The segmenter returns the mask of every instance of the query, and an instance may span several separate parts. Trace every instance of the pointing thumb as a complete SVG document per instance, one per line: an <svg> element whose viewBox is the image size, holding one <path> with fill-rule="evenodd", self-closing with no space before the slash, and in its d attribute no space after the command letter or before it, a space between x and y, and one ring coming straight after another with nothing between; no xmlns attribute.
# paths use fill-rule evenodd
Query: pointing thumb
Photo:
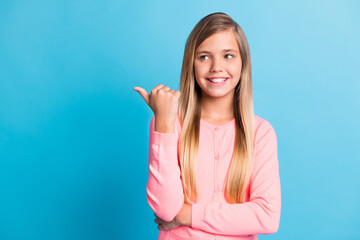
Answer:
<svg viewBox="0 0 360 240"><path fill-rule="evenodd" d="M139 93L143 98L150 107L149 102L149 96L148 92L144 89L140 87L135 87L132 89L139 92Z"/></svg>

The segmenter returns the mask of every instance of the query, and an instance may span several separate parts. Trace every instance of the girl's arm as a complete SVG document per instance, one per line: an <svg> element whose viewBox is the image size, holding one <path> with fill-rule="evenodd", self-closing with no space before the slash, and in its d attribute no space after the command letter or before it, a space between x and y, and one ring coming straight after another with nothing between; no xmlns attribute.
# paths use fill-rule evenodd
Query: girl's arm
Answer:
<svg viewBox="0 0 360 240"><path fill-rule="evenodd" d="M250 197L249 202L237 204L222 203L216 202L205 204L192 204L191 213L191 227L212 233L226 235L241 235L264 234L269 234L277 232L280 220L281 204L281 195L279 171L277 148L277 140L275 132L272 126L265 120L261 129L260 135L257 139L255 150L255 159L250 182Z"/></svg>
<svg viewBox="0 0 360 240"><path fill-rule="evenodd" d="M155 121L155 117L154 115L150 122L149 145L149 176L146 188L147 192L147 199L150 206L158 217L166 221L172 221L179 212L182 207L184 202L184 198L182 184L180 176L180 171L177 148L178 140L180 134L179 129L179 122L176 122L175 127L175 133L161 133L154 130Z"/></svg>

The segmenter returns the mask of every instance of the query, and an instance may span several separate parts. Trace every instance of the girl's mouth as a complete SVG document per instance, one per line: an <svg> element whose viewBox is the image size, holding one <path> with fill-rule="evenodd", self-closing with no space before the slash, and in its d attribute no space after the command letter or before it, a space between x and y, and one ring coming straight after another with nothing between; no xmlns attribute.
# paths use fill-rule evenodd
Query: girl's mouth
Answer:
<svg viewBox="0 0 360 240"><path fill-rule="evenodd" d="M206 78L206 80L208 80L211 85L216 86L222 86L226 83L229 78L211 78L213 79Z"/></svg>

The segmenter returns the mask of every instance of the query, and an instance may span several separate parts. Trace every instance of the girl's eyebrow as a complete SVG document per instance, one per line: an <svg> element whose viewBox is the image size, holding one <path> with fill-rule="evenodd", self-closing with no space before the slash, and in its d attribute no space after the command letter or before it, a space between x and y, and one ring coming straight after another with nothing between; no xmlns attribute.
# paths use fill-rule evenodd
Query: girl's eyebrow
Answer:
<svg viewBox="0 0 360 240"><path fill-rule="evenodd" d="M223 52L239 52L237 50L231 49L224 49ZM202 50L204 51L199 51L195 53L198 54L204 54L202 53L210 54L210 52L208 51Z"/></svg>

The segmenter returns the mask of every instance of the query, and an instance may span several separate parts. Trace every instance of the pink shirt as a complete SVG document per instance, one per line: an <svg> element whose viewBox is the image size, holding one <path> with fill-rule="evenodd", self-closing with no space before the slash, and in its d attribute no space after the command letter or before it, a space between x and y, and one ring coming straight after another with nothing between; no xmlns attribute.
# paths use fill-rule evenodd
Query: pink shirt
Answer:
<svg viewBox="0 0 360 240"><path fill-rule="evenodd" d="M254 150L253 167L249 184L246 191L244 203L236 204L229 204L225 198L225 190L226 176L231 160L235 138L235 119L221 126L212 124L200 119L200 133L197 172L198 201L192 203L192 226L180 226L171 230L160 230L158 239L163 240L173 239L177 240L184 239L194 240L203 239L209 240L252 239L258 239L257 234L268 234L277 232L279 226L281 209L281 194L276 134L271 124L255 114L254 123ZM177 148L178 141L181 130L179 119L176 120L175 133L161 133L154 131L155 115L150 121L149 148L149 177L146 189L148 203L155 213L165 221L171 221L178 213L184 204L184 199Z"/></svg>

